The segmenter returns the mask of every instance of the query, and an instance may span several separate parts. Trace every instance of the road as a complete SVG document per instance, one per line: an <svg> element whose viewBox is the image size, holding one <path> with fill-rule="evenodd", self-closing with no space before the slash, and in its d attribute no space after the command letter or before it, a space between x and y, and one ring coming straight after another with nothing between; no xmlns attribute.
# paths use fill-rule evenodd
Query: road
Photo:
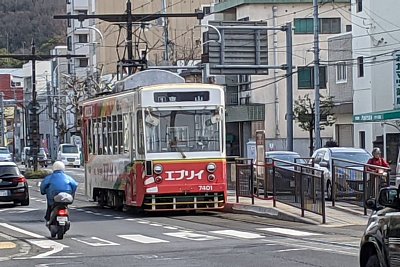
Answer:
<svg viewBox="0 0 400 267"><path fill-rule="evenodd" d="M24 252L0 263L3 266L143 266L271 266L289 267L318 266L324 267L335 266L358 267L358 247L362 231L362 227L350 226L343 228L336 228L287 222L247 215L220 213L202 213L194 215L172 213L139 215L132 212L123 212L99 208L94 203L86 201L83 196L78 197L70 209L72 223L71 228L63 240L51 240L47 229L44 225L45 198L39 194L37 187L34 183L30 189L32 204L28 207L13 207L7 204L0 204L0 233L16 238L25 247ZM84 178L82 170L71 168L68 172L80 181Z"/></svg>

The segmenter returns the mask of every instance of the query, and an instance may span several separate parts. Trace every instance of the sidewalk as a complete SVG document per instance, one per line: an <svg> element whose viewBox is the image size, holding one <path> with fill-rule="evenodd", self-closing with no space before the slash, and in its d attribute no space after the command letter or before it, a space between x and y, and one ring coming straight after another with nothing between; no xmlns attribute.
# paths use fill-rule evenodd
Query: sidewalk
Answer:
<svg viewBox="0 0 400 267"><path fill-rule="evenodd" d="M225 212L242 213L255 215L272 218L280 220L299 222L316 225L323 225L327 227L340 227L354 225L366 225L369 217L364 215L363 208L353 205L341 202L336 202L335 207L332 207L331 202L326 202L326 223L322 224L322 216L320 215L305 211L305 216L301 218L301 210L297 208L278 202L276 203L276 207L273 207L273 201L254 198L254 205L251 204L251 198L239 197L239 203L236 203L236 199L235 192L229 190L228 195L228 202L225 207Z"/></svg>

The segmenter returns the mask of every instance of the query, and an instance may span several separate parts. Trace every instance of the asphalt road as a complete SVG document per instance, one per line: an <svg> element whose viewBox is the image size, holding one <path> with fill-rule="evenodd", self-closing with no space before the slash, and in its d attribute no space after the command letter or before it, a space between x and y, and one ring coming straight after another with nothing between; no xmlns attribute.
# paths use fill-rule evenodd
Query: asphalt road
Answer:
<svg viewBox="0 0 400 267"><path fill-rule="evenodd" d="M216 213L202 213L194 215L172 213L139 215L132 212L120 212L109 209L102 209L80 197L70 206L71 220L71 228L63 240L51 240L47 229L44 225L45 198L38 193L37 186L30 187L31 203L29 207L13 207L7 204L0 204L0 233L16 238L25 249L10 260L0 257L1 266L143 266L273 266L288 267L319 266L323 267L338 266L349 267L358 266L358 247L363 228L357 227L335 228L287 222L247 215ZM78 180L83 179L83 170L69 168L68 172Z"/></svg>

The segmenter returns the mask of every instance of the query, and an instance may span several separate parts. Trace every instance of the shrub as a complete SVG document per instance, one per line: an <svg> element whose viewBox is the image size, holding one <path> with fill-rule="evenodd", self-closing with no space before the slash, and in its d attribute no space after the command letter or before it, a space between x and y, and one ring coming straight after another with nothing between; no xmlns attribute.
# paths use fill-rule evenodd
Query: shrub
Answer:
<svg viewBox="0 0 400 267"><path fill-rule="evenodd" d="M46 177L47 175L51 174L51 172L46 170L36 170L38 171L28 170L30 171L26 171L24 175L26 179L42 179Z"/></svg>

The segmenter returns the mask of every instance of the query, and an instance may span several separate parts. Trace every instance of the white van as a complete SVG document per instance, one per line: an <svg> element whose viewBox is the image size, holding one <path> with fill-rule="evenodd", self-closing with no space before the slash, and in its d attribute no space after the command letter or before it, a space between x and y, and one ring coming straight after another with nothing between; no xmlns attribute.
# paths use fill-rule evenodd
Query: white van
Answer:
<svg viewBox="0 0 400 267"><path fill-rule="evenodd" d="M57 156L57 160L62 161L65 165L66 166L73 166L79 168L80 166L81 161L80 156L80 152L77 146L73 144L60 144L58 148Z"/></svg>

